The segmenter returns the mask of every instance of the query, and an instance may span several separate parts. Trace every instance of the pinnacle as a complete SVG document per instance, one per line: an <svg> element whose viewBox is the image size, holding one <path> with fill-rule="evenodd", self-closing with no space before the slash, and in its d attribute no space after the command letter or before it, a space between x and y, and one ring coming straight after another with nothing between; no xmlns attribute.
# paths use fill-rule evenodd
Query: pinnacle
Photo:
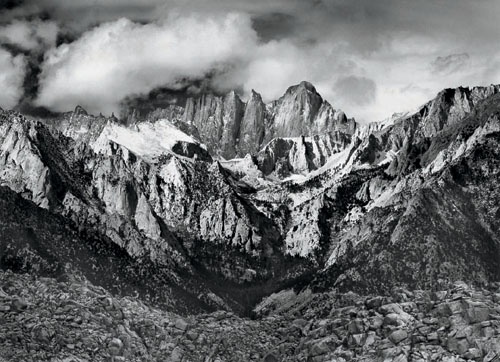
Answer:
<svg viewBox="0 0 500 362"><path fill-rule="evenodd" d="M88 113L82 106L78 105L77 105L74 110L74 113L77 114L88 115Z"/></svg>

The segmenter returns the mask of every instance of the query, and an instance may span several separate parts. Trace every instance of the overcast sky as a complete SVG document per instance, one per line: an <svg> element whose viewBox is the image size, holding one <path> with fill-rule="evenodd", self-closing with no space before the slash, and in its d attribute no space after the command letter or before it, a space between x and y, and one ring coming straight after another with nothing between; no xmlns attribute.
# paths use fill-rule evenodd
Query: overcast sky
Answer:
<svg viewBox="0 0 500 362"><path fill-rule="evenodd" d="M414 109L446 87L485 85L500 82L500 24L500 1L494 0L234 0L0 0L2 8L0 15L0 107L11 108L28 97L35 104L57 111L67 111L79 104L94 112L117 113L120 100L131 94L144 94L157 87L180 88L203 81L218 92L236 88L244 97L254 88L266 101L282 96L288 86L304 80L310 81L333 106L362 121L382 120L394 113Z"/></svg>

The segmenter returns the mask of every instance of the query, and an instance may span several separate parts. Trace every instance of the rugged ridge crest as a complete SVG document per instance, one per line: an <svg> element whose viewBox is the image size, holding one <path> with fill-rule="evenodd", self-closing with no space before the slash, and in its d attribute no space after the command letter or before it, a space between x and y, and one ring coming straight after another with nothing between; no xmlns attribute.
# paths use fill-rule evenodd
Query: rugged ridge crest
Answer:
<svg viewBox="0 0 500 362"><path fill-rule="evenodd" d="M185 106L167 105L131 122L109 117L88 115L81 107L43 122L9 111L2 111L0 125L0 184L68 223L85 240L86 232L111 242L130 257L132 265L148 262L169 273L171 282L182 290L183 280L194 280L204 305L244 312L263 296L300 280L315 290L353 290L364 293L387 293L395 287L434 289L459 279L471 282L491 282L499 279L500 235L498 221L500 197L496 183L499 176L500 86L447 89L413 113L394 116L386 122L361 126L325 101L309 82L290 87L280 99L266 104L255 91L245 104L234 91L223 97L208 94L186 100ZM252 290L251 301L243 296Z"/></svg>

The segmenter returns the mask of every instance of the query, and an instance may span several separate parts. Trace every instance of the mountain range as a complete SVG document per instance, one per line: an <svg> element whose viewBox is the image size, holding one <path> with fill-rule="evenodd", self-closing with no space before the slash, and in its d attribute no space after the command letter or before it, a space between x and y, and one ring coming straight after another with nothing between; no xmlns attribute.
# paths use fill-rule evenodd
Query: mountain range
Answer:
<svg viewBox="0 0 500 362"><path fill-rule="evenodd" d="M129 101L119 118L89 115L81 106L70 112L39 118L6 110L0 112L0 269L65 281L86 280L118 298L133 297L149 305L185 315L223 309L244 316L255 316L273 297L287 290L325 295L351 293L362 295L389 295L398 288L433 291L445 289L459 281L482 287L500 280L500 190L500 86L446 89L413 113L396 114L381 122L360 124L324 100L311 83L305 82L290 87L280 99L267 103L254 90L245 102L233 91L225 95L205 94L153 107L144 100Z"/></svg>

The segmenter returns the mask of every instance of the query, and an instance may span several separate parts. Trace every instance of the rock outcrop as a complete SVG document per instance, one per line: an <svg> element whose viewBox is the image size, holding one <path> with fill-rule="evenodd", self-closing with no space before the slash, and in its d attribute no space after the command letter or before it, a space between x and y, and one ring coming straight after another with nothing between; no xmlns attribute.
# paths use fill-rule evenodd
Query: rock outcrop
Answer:
<svg viewBox="0 0 500 362"><path fill-rule="evenodd" d="M304 136L326 136L340 133L348 137L356 131L357 125L353 119L348 119L342 111L336 110L318 94L313 85L307 82L301 82L300 84L290 87L280 99L267 104L263 102L261 95L252 90L247 102L243 102L233 90L224 96L209 94L203 94L197 97L188 97L184 106L174 105L156 109L144 115L143 119L154 122L162 118L166 118L172 121L177 120L177 124L190 134L196 137L207 146L208 150L215 156L231 159L237 157L243 157L247 154L255 155L270 141L275 138L299 137ZM133 110L127 110L129 114L134 114ZM137 122L137 117L133 115L134 122ZM127 116L126 121L131 117Z"/></svg>
<svg viewBox="0 0 500 362"><path fill-rule="evenodd" d="M266 105L255 91L246 104L233 91L224 97L205 95L153 112L155 117L127 122L88 114L80 107L55 119L45 122L29 119L15 112L3 111L0 126L0 179L3 185L64 221L69 227L113 243L135 263L147 263L168 271L177 286L184 279L195 280L203 295L210 295L221 304L242 312L262 296L292 282L305 279L318 290L353 290L364 293L386 293L395 286L425 289L438 288L443 282L461 279L467 282L488 283L499 279L500 236L497 218L500 197L495 183L499 176L499 87L445 90L414 113L397 115L380 124L360 126L324 101L311 84L305 82L289 88L283 97ZM245 301L244 290L254 290L251 301Z"/></svg>
<svg viewBox="0 0 500 362"><path fill-rule="evenodd" d="M285 178L293 174L298 175L306 175L312 171L321 168L333 155L345 150L351 142L351 135L340 132L336 132L308 137L282 138L274 138L257 154L258 166L265 176L272 174L281 179Z"/></svg>
<svg viewBox="0 0 500 362"><path fill-rule="evenodd" d="M211 95L203 95L197 99L189 98L186 104L183 120L185 123L194 125L197 129L201 139L208 147L213 152L227 158L232 158L236 153L236 144L244 111L244 104L234 91L229 93L224 98Z"/></svg>
<svg viewBox="0 0 500 362"><path fill-rule="evenodd" d="M329 103L324 100L317 92L313 85L308 82L301 82L300 84L290 87L280 99L272 103L271 109L274 116L274 120L273 124L274 128L271 138L276 137L293 137L319 135L335 131L341 131L348 134L353 134L356 128L356 122L352 119L348 119L343 112L334 110Z"/></svg>
<svg viewBox="0 0 500 362"><path fill-rule="evenodd" d="M126 120L89 115L81 107L43 122L7 110L0 113L0 360L106 361L143 360L197 361L254 360L277 361L496 360L499 352L500 208L500 86L448 89L413 113L396 115L383 122L360 126L324 101L311 84L305 82L289 88L282 98L266 105L255 91L245 104L233 91L225 96L204 95L160 108L145 107ZM208 313L184 318L179 314Z"/></svg>

